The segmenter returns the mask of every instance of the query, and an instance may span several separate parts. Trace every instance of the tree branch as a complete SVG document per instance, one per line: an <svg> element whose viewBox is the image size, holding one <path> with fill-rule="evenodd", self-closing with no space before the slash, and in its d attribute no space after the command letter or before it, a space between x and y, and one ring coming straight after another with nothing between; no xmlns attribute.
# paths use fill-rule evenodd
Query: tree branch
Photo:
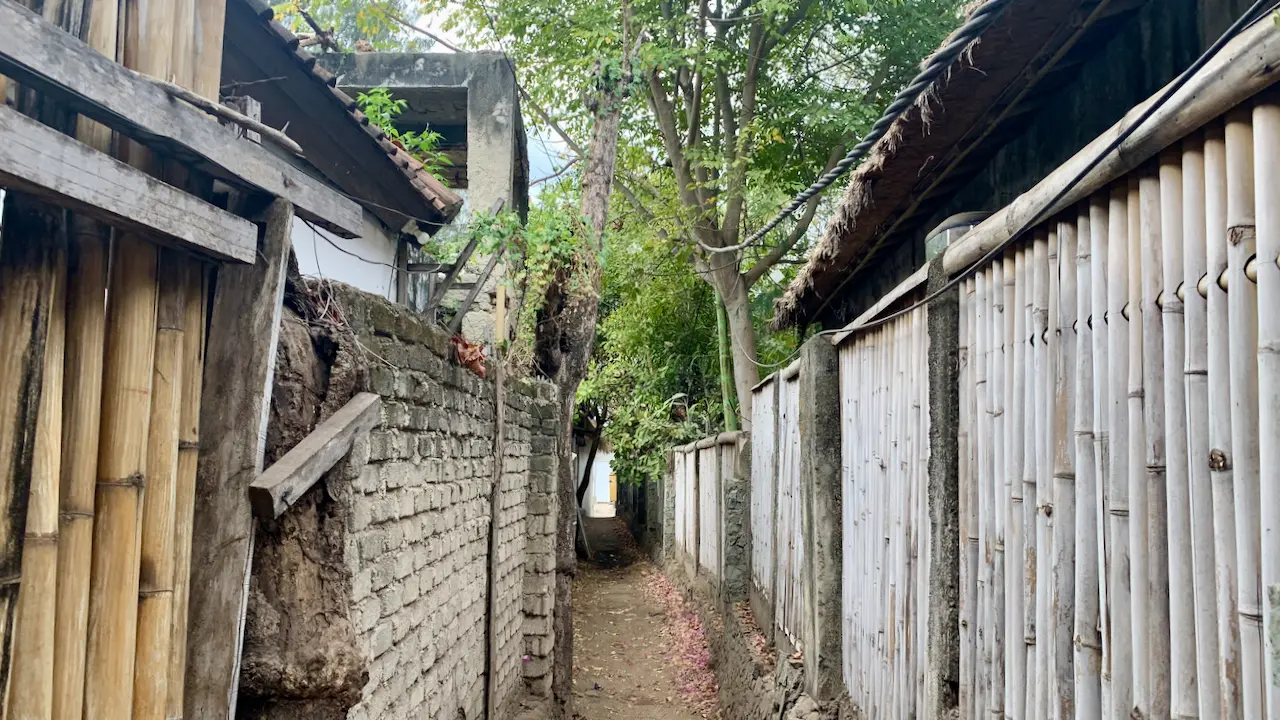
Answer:
<svg viewBox="0 0 1280 720"><path fill-rule="evenodd" d="M795 227L785 240L773 248L744 273L744 280L749 288L771 268L782 260L806 234L814 219L820 202L821 195L815 195L806 202L803 214L798 218ZM832 149L821 175L831 170L847 152L842 142Z"/></svg>

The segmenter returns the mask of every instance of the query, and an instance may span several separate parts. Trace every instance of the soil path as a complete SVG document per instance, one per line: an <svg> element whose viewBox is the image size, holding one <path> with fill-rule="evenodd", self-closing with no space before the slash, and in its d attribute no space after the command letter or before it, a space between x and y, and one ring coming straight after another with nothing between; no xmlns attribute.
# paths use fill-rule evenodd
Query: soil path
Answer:
<svg viewBox="0 0 1280 720"><path fill-rule="evenodd" d="M697 720L705 716L690 709L679 687L672 655L671 629L663 607L646 589L658 569L639 554L621 519L586 519L586 531L596 562L580 562L574 588L575 708L577 715L585 720L624 718L631 720Z"/></svg>

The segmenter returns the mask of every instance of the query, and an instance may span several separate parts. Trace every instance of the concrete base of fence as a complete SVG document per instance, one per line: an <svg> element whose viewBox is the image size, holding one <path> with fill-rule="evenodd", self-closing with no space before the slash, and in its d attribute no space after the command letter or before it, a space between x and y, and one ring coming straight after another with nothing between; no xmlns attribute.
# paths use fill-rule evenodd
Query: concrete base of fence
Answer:
<svg viewBox="0 0 1280 720"><path fill-rule="evenodd" d="M841 432L839 363L837 350L825 335L811 338L803 347L800 354L799 419L800 439L799 466L805 552L805 589L807 610L803 636L806 668L805 690L818 701L834 700L845 695L842 668L842 590L843 538L841 463Z"/></svg>

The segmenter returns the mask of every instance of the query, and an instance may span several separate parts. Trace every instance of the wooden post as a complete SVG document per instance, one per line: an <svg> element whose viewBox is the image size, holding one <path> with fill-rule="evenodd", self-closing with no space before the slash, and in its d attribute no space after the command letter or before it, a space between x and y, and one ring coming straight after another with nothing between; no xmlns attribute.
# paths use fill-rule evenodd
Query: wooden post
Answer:
<svg viewBox="0 0 1280 720"><path fill-rule="evenodd" d="M1280 483L1275 469L1280 467L1280 315L1274 310L1280 307L1280 192L1280 178L1277 174L1277 160L1280 156L1280 106L1272 94L1256 107L1253 116L1257 204L1256 266L1258 307L1267 309L1258 313L1258 352L1257 356L1260 442L1261 496L1262 564L1261 568L1264 606L1266 702L1273 713L1280 709L1280 679L1276 674L1280 669L1280 622L1272 614L1280 611Z"/></svg>
<svg viewBox="0 0 1280 720"><path fill-rule="evenodd" d="M1260 579L1260 523L1257 340L1258 311L1256 286L1245 277L1245 266L1255 250L1253 138L1250 109L1242 108L1228 114L1225 134L1226 152L1226 214L1227 304L1229 320L1229 374L1232 452L1226 456L1234 474L1240 641L1240 665L1244 718L1250 720L1264 717L1262 610Z"/></svg>
<svg viewBox="0 0 1280 720"><path fill-rule="evenodd" d="M1231 399L1229 382L1221 380L1230 374L1229 321L1226 293L1217 282L1207 282L1206 306L1207 377L1218 380L1207 384L1209 466L1213 498L1219 652L1219 679L1222 696L1223 717L1243 718L1244 694L1241 684L1241 643L1237 599L1238 567L1236 541L1236 498L1232 464ZM1221 123L1215 123L1207 130L1204 146L1205 181L1205 268L1209 278L1219 277L1227 268L1227 172L1225 129ZM1198 278L1188 287L1197 287Z"/></svg>
<svg viewBox="0 0 1280 720"><path fill-rule="evenodd" d="M290 241L293 207L286 201L276 200L269 209L261 241L259 262L255 266L224 268L219 276L211 313L200 427L202 448L196 488L197 506L193 529L191 587L201 589L190 596L184 715L190 718L233 718L254 530L247 488L262 469L264 444Z"/></svg>
<svg viewBox="0 0 1280 720"><path fill-rule="evenodd" d="M1217 510L1214 501L1209 464L1209 430L1206 301L1195 288L1206 271L1205 235L1206 223L1205 147L1203 135L1196 134L1184 141L1182 157L1182 268L1173 268L1178 272L1174 294L1183 305L1185 349L1184 368L1186 449L1194 584L1197 697L1199 718L1235 716L1222 710L1218 618L1218 599L1214 586L1217 553L1214 540ZM1166 357L1166 371L1175 370ZM1171 285L1166 281L1166 293Z"/></svg>

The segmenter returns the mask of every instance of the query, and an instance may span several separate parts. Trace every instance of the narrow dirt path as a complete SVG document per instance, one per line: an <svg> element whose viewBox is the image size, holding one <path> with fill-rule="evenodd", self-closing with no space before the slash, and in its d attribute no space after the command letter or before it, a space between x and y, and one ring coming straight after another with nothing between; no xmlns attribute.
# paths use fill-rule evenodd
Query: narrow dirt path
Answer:
<svg viewBox="0 0 1280 720"><path fill-rule="evenodd" d="M574 588L575 709L578 716L586 720L625 718L632 720L695 720L715 716L704 693L691 695L687 662L676 656L682 645L687 645L689 630L679 619L669 619L663 604L654 593L657 569L639 553L620 519L586 519L587 534L597 562L580 564Z"/></svg>

